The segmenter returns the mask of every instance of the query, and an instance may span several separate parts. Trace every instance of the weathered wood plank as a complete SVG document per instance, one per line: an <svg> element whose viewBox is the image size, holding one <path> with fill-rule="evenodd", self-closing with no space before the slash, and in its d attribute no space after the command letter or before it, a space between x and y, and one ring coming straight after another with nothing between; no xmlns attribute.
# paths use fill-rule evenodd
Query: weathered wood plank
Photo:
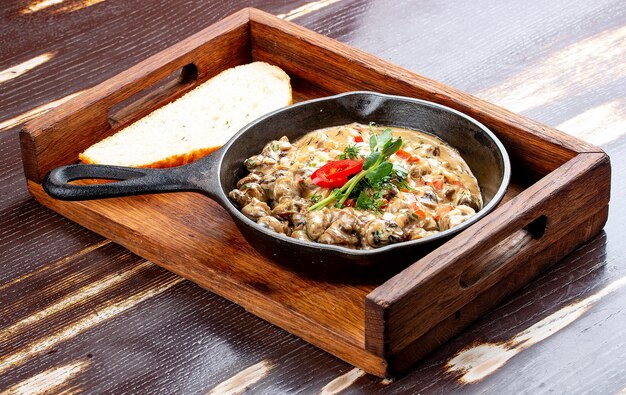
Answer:
<svg viewBox="0 0 626 395"><path fill-rule="evenodd" d="M276 44L296 45L306 36L309 43L305 50L294 47L290 54L314 62L328 62L329 67L343 67L324 58L331 47L343 54L342 61L348 65L355 61L349 48L256 10L245 9L139 64L26 125L21 133L26 173L31 191L41 203L143 256L236 302L258 315L368 371L382 376L387 374L387 359L416 339L406 340L389 352L380 348L383 340L364 342L368 322L364 317L364 295L378 285L330 283L303 278L260 257L253 250L240 248L245 243L232 223L216 205L196 194L179 194L86 202L62 202L49 198L36 183L52 167L73 162L81 150L96 139L112 132L109 113L112 106L126 99L183 66L192 64L198 67L198 83L223 69L250 59L250 55L268 50L262 40L272 40L258 31L268 26L282 32ZM445 92L449 88L402 70L395 70L404 76L388 74L394 66L384 64L375 57L355 52L355 60L369 66L370 77L355 74L350 80L386 93L389 86L411 83L416 90L440 89ZM543 152L560 152L568 148L553 142L555 135L544 137L540 134L526 133L526 121L520 125L508 119L505 111L505 116L490 118L487 126L508 121L511 128L523 134L509 142L511 150L524 150L534 137L536 147L544 143ZM340 92L344 79L337 75L319 76L307 75L294 86L306 89L295 96L304 97L319 92L318 85L323 90ZM134 107L136 113L128 113L125 119L133 119L165 101L150 101ZM173 85L170 97L178 96L194 84ZM284 64L285 71L298 76L301 65ZM536 172L541 173L556 159L549 154ZM212 53L222 53L220 63L210 65L209 46ZM279 51L268 61L280 64L284 59ZM439 322L428 320L417 337ZM466 99L485 107L469 96L458 92L458 100ZM517 168L513 171L519 175L533 170ZM585 144L572 139L562 144ZM550 191L558 187L558 183L548 183ZM387 334L387 320L379 320ZM513 194L521 190L518 186L510 188ZM537 242L544 247L551 240ZM76 144L63 144L70 139Z"/></svg>
<svg viewBox="0 0 626 395"><path fill-rule="evenodd" d="M276 361L275 369L251 388L253 392L290 393L315 392L352 367L246 313L240 308L186 282L150 302L144 302L96 331L83 333L51 354L37 358L5 378L13 384L57 367L70 366L92 352L94 362L67 384L87 390L112 389L119 392L162 391L208 392L214 386L266 358ZM344 0L297 19L297 23L480 97L483 90L497 91L502 82L524 72L530 82L541 76L540 61L579 41L622 26L626 12L622 1L574 2L532 0L522 3L478 1L474 3L440 2L435 6L419 2ZM626 387L623 329L625 307L622 292L609 295L569 326L513 358L494 373L473 384L459 384L456 374L448 373L445 364L458 351L478 342L504 342L559 309L590 295L626 273L626 252L621 241L626 219L624 207L613 202L605 234L600 235L427 358L408 375L386 386L370 376L361 377L345 393L442 393L522 392L617 393ZM68 94L96 84L234 11L240 3L188 1L171 8L171 2L152 0L138 4L119 0L109 0L76 13L58 17L45 13L19 18L16 11L28 2L2 1L0 55L1 70L54 48L61 48L58 58L0 87L0 122ZM0 202L3 224L0 245L12 231L26 235L1 245L0 252L9 245L14 253L8 266L0 253L0 274L23 273L81 249L85 242L95 243L102 239L62 218L46 229L49 220L61 217L30 202L15 151L12 159L6 154L19 145L14 134L0 157ZM555 87L567 93L524 113L552 127L621 96L626 83L622 77L599 87L594 77L582 82L571 73L572 67L592 69L601 66L599 57L590 56L571 63L555 64L559 77ZM614 171L613 201L625 193L626 140L617 138L603 144L612 159ZM258 1L253 4L276 13L286 13L291 6L281 1ZM22 220L36 233L21 232ZM94 266L107 264L104 256ZM7 92L17 95L6 101ZM599 126L608 126L606 117ZM500 97L508 94L502 87Z"/></svg>

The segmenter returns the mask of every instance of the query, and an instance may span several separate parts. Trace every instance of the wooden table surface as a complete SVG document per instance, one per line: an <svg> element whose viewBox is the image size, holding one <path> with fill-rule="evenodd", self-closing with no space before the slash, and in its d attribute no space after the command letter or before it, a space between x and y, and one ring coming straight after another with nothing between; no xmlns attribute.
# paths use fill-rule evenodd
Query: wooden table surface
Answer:
<svg viewBox="0 0 626 395"><path fill-rule="evenodd" d="M242 393L450 393L626 393L626 204L623 199L626 189L626 3L618 0L581 1L405 1L381 0L263 1L143 0L5 0L0 5L0 393ZM259 319L234 304L168 272L37 204L26 190L17 136L20 124L243 7L251 5L274 14L601 146L612 157L613 186L609 220L603 231L521 291L414 367L410 373L393 381L375 378Z"/></svg>

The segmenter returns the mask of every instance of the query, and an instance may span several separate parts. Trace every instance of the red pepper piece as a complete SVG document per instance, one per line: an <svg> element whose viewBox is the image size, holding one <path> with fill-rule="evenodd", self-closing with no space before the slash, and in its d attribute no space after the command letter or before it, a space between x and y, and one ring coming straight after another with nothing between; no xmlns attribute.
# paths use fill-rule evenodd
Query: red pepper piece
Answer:
<svg viewBox="0 0 626 395"><path fill-rule="evenodd" d="M412 158L412 154L402 149L399 149L396 153L396 155L405 160L408 160Z"/></svg>
<svg viewBox="0 0 626 395"><path fill-rule="evenodd" d="M438 177L433 177L432 184L433 187L438 191L443 189L444 185L444 181L445 181L443 176L436 176Z"/></svg>
<svg viewBox="0 0 626 395"><path fill-rule="evenodd" d="M421 219L425 219L426 217L426 211L422 210L418 203L417 199L415 195L410 193L404 193L403 196L405 199L409 201L411 207L411 211L417 216Z"/></svg>
<svg viewBox="0 0 626 395"><path fill-rule="evenodd" d="M402 149L399 149L396 153L396 155L410 163L415 163L420 161L419 157L415 156L408 152Z"/></svg>

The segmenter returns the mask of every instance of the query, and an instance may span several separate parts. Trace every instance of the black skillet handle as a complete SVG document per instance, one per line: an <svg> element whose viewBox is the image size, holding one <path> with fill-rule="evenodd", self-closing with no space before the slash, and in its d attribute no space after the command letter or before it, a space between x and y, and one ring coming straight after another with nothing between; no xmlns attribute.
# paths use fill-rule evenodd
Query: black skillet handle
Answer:
<svg viewBox="0 0 626 395"><path fill-rule="evenodd" d="M171 191L205 191L194 179L198 178L193 176L193 166L189 165L166 169L137 168L103 165L96 165L76 164L57 168L48 173L42 183L44 190L52 197L62 200L84 200L126 196ZM71 181L81 179L96 179L121 180L114 182L84 185L68 184Z"/></svg>

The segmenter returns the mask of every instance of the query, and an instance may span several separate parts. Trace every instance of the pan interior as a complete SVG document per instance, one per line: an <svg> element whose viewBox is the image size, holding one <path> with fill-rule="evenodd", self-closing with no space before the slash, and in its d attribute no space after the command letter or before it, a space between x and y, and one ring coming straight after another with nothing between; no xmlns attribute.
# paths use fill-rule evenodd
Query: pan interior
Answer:
<svg viewBox="0 0 626 395"><path fill-rule="evenodd" d="M264 146L272 140L285 136L291 141L295 141L305 134L317 129L356 122L367 124L372 121L380 125L401 127L421 131L437 136L458 150L476 177L486 206L494 197L502 184L505 172L505 164L498 145L491 137L484 127L466 116L442 106L418 100L370 93L352 93L325 99L319 99L294 105L267 115L253 122L240 131L228 144L225 150L221 167L220 178L222 189L226 195L247 172L243 164L244 160L261 152Z"/></svg>

